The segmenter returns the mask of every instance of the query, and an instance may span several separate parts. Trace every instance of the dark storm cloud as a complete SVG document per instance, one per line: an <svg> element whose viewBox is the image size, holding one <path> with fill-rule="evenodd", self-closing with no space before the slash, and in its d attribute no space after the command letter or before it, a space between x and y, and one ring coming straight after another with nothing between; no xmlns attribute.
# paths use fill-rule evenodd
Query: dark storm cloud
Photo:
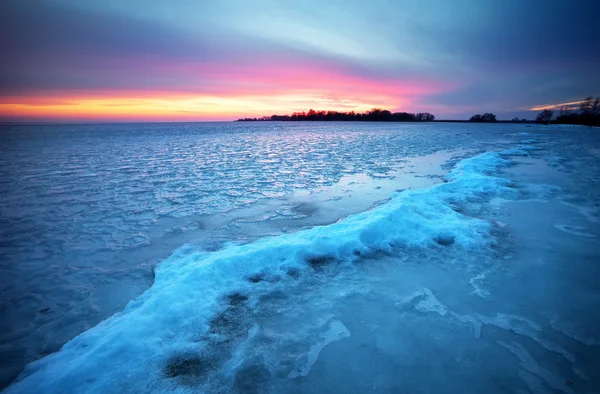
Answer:
<svg viewBox="0 0 600 394"><path fill-rule="evenodd" d="M117 87L142 83L146 62L152 58L157 59L201 60L222 56L224 51L205 37L191 37L184 32L155 22L146 21L116 14L88 12L72 7L38 1L25 1L9 0L3 2L0 17L0 50L4 54L1 66L3 91L37 89L75 88L81 86L92 88L107 86Z"/></svg>
<svg viewBox="0 0 600 394"><path fill-rule="evenodd" d="M560 68L576 65L587 66L597 66L600 61L600 42L598 38L598 27L600 11L600 2L574 2L553 0L543 2L529 1L519 2L509 1L490 4L490 12L482 16L484 22L482 27L472 29L468 24L452 34L446 31L434 31L427 33L437 38L438 46L456 52L469 62L511 71L523 69L539 69L543 71L553 67Z"/></svg>

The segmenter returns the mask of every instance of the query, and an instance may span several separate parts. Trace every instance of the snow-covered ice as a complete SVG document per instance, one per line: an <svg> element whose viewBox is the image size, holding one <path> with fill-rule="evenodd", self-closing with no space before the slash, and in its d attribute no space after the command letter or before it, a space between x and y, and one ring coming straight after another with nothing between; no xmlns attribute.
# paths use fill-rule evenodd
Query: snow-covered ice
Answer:
<svg viewBox="0 0 600 394"><path fill-rule="evenodd" d="M594 150L600 145L600 136L585 128L533 127L524 135L523 125L419 124L263 124L91 126L83 129L3 130L10 143L3 147L2 256L3 333L0 346L3 357L3 379L12 379L25 362L31 362L4 392L354 392L594 392L600 388L594 367L600 364L600 290L597 282L600 257L598 220L600 169ZM33 151L53 167L25 159Z"/></svg>

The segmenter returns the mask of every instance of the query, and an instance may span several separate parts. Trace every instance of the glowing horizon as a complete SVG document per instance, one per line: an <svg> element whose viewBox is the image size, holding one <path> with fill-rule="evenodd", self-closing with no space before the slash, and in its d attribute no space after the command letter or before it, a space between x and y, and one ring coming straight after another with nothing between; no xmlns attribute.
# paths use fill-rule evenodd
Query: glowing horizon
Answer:
<svg viewBox="0 0 600 394"><path fill-rule="evenodd" d="M86 92L58 90L33 94L0 98L0 111L5 119L51 121L63 120L76 121L173 121L232 120L243 117L257 117L279 113L283 114L305 111L309 109L362 112L374 108L396 109L406 111L426 111L430 109L423 106L416 107L414 103L416 97L448 91L453 84L440 82L414 82L398 80L384 81L348 74L318 65L309 66L268 68L247 67L228 70L228 65L216 65L210 68L203 67L203 76L209 75L215 79L213 85L198 92L190 91L135 91L121 90ZM186 69L186 65L171 65L172 69L193 74L197 69Z"/></svg>
<svg viewBox="0 0 600 394"><path fill-rule="evenodd" d="M232 120L243 117L270 115L276 113L288 113L305 111L309 109L301 106L297 102L313 102L315 110L325 106L327 110L348 111L365 111L375 107L384 108L387 104L375 101L363 102L346 101L342 104L333 104L327 100L321 100L317 97L305 96L278 95L266 98L261 96L234 97L204 96L157 97L99 98L85 98L69 97L58 102L52 102L52 98L43 98L41 103L25 100L15 104L0 104L0 110L7 118L56 121L61 119L75 121L91 120L96 121L123 120L183 121L222 120ZM278 101L279 105L272 104L267 100Z"/></svg>

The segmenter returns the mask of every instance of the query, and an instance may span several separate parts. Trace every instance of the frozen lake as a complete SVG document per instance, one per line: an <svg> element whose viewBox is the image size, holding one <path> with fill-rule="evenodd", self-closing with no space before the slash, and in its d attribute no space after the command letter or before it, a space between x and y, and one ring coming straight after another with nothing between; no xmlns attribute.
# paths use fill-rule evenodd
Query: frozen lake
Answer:
<svg viewBox="0 0 600 394"><path fill-rule="evenodd" d="M295 123L228 123L2 127L0 133L0 385L7 393L98 392L236 392L251 393L448 392L491 393L600 392L600 223L600 130L587 128L509 124Z"/></svg>

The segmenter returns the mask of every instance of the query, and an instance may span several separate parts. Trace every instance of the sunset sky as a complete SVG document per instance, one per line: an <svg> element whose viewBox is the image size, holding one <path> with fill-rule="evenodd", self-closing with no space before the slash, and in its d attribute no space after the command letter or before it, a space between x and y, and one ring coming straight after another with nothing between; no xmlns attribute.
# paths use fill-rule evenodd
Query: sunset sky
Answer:
<svg viewBox="0 0 600 394"><path fill-rule="evenodd" d="M600 41L598 37L600 1L474 0L381 0L163 0L4 0L0 1L0 121L181 121L230 120L240 117L290 113L309 109L362 111L378 106L395 111L429 111L439 119L464 119L478 112L495 112L499 119L536 116L529 110L578 101L589 95L600 95Z"/></svg>

